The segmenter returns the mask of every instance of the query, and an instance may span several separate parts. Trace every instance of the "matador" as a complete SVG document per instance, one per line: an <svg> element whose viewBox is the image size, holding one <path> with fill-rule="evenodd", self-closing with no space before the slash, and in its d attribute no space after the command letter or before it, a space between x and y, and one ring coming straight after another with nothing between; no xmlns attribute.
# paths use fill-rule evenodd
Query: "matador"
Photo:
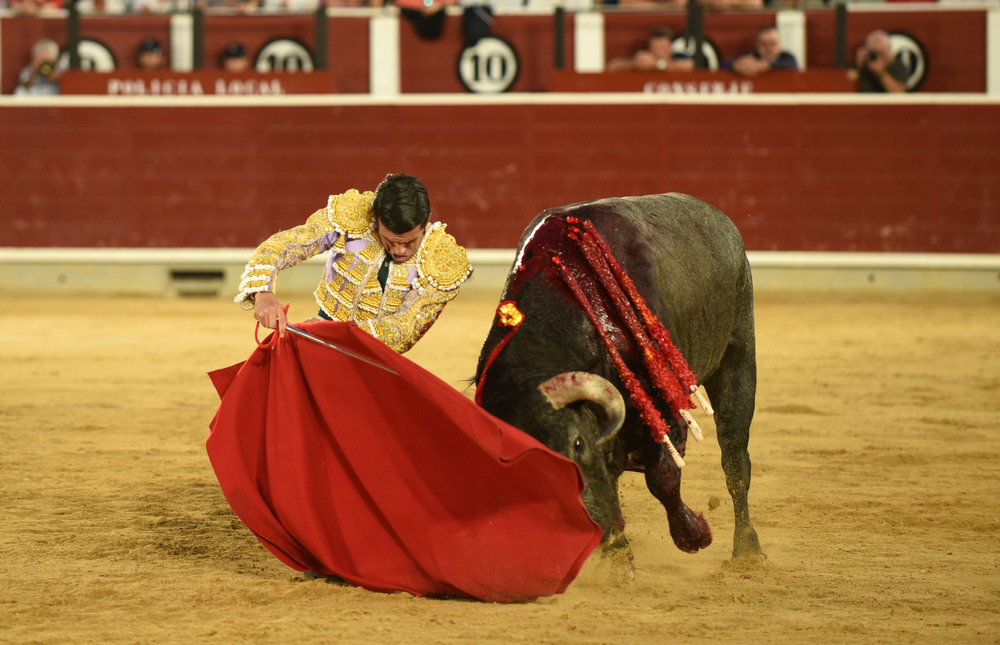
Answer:
<svg viewBox="0 0 1000 645"><path fill-rule="evenodd" d="M315 291L319 317L327 320L356 322L359 327L401 354L411 348L436 320L445 305L454 298L472 270L464 248L457 244L442 222L429 223L430 209L424 187L417 178L402 174L389 174L373 193L353 190L330 196L326 207L315 211L302 225L273 234L253 252L243 273L236 301L243 309L252 309L262 325L284 332L284 311L274 297L278 272L329 250L324 272Z"/></svg>

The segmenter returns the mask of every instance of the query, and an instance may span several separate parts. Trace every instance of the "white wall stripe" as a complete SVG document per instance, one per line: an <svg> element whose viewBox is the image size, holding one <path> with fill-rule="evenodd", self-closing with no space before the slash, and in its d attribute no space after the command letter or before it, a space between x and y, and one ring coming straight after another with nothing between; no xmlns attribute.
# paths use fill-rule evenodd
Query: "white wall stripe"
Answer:
<svg viewBox="0 0 1000 645"><path fill-rule="evenodd" d="M385 12L372 17L369 24L370 50L369 89L372 97L381 98L398 96L400 91L399 29L400 25L398 12Z"/></svg>
<svg viewBox="0 0 1000 645"><path fill-rule="evenodd" d="M573 67L576 72L584 73L604 71L605 65L604 17L601 12L583 12L574 14L574 56Z"/></svg>
<svg viewBox="0 0 1000 645"><path fill-rule="evenodd" d="M170 18L170 42L171 64L172 69L179 72L193 71L194 51L193 43L194 39L193 30L193 17L189 14L173 14Z"/></svg>
<svg viewBox="0 0 1000 645"><path fill-rule="evenodd" d="M1000 7L994 5L987 13L987 29L986 86L987 93L995 97L1000 95Z"/></svg>
<svg viewBox="0 0 1000 645"><path fill-rule="evenodd" d="M797 10L781 10L776 13L775 21L782 45L782 49L794 55L799 64L799 68L804 70L808 68L806 36L806 21L804 12Z"/></svg>

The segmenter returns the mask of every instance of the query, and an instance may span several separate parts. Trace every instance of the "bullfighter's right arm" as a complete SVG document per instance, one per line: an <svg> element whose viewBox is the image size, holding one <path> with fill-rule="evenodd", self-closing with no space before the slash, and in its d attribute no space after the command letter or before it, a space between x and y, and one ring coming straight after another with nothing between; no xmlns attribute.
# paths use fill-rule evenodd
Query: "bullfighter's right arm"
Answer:
<svg viewBox="0 0 1000 645"><path fill-rule="evenodd" d="M326 209L320 209L311 215L304 224L276 233L260 244L252 254L241 277L240 290L234 301L243 309L248 310L253 308L255 295L260 292L274 292L275 284L279 272L331 248L340 235L330 221Z"/></svg>
<svg viewBox="0 0 1000 645"><path fill-rule="evenodd" d="M240 290L234 301L247 310L254 308L254 295L261 292L273 292L278 273L283 269L291 267L311 257L327 251L339 241L344 244L345 234L355 235L370 228L372 219L371 209L374 193L366 191L362 193L352 189L342 194L330 196L326 207L315 212L302 225L276 233L266 240L253 252L241 277Z"/></svg>

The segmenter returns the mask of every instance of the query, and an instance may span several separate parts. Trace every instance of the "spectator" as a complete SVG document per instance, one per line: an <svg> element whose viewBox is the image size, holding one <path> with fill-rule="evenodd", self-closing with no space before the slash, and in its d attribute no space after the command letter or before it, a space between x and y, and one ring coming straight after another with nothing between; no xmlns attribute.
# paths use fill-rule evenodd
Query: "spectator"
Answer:
<svg viewBox="0 0 1000 645"><path fill-rule="evenodd" d="M22 69L14 94L18 96L51 96L59 94L59 77L62 72L58 64L58 59L60 51L58 44L50 39L43 39L38 41L32 46L30 62Z"/></svg>
<svg viewBox="0 0 1000 645"><path fill-rule="evenodd" d="M254 13L259 9L261 4L260 0L205 0L204 5L207 9L214 10L220 10L227 12L246 14Z"/></svg>
<svg viewBox="0 0 1000 645"><path fill-rule="evenodd" d="M906 82L910 71L900 57L892 55L891 44L888 33L883 30L877 30L870 33L866 38L864 45L859 48L856 55L856 66L848 72L849 78L857 81L857 91L865 93L903 93L907 91Z"/></svg>
<svg viewBox="0 0 1000 645"><path fill-rule="evenodd" d="M131 12L143 14L161 14L187 11L193 7L194 3L190 0L129 0Z"/></svg>
<svg viewBox="0 0 1000 645"><path fill-rule="evenodd" d="M163 68L165 60L163 49L159 41L155 38L151 37L146 37L140 44L137 56L137 62L138 68L142 71L156 71Z"/></svg>
<svg viewBox="0 0 1000 645"><path fill-rule="evenodd" d="M251 70L250 62L245 47L240 42L231 42L225 48L222 55L221 62L223 69L228 72L246 72Z"/></svg>
<svg viewBox="0 0 1000 645"><path fill-rule="evenodd" d="M126 12L126 4L125 0L76 0L76 7L81 14L121 14Z"/></svg>
<svg viewBox="0 0 1000 645"><path fill-rule="evenodd" d="M700 0L700 3L707 8L722 11L732 9L758 9L763 8L765 4L769 4L763 0Z"/></svg>
<svg viewBox="0 0 1000 645"><path fill-rule="evenodd" d="M788 52L782 51L779 33L775 26L764 26L758 30L755 40L755 49L732 60L723 61L721 65L722 69L729 69L743 77L754 77L771 70L798 70L798 65L794 56Z"/></svg>
<svg viewBox="0 0 1000 645"><path fill-rule="evenodd" d="M11 0L9 6L17 13L23 15L33 15L48 11L63 9L63 4L62 0Z"/></svg>
<svg viewBox="0 0 1000 645"><path fill-rule="evenodd" d="M600 4L609 4L632 7L654 8L673 7L686 7L689 0L617 0L614 2L608 2L606 1Z"/></svg>
<svg viewBox="0 0 1000 645"><path fill-rule="evenodd" d="M301 13L315 11L319 5L319 0L261 0L260 6L260 10L266 12L282 12ZM326 2L327 7L340 6L340 2Z"/></svg>
<svg viewBox="0 0 1000 645"><path fill-rule="evenodd" d="M616 5L636 8L640 7L649 9L671 7L686 7L690 4L688 0L615 0L611 2L605 0L597 4L610 5ZM699 0L698 3L709 9L717 10L736 9L751 9L762 8L765 4L765 0Z"/></svg>
<svg viewBox="0 0 1000 645"><path fill-rule="evenodd" d="M401 15L407 20L412 23L418 37L424 40L433 41L441 37L445 24L447 8L459 4L459 0L394 0L394 4L399 7Z"/></svg>
<svg viewBox="0 0 1000 645"><path fill-rule="evenodd" d="M638 51L631 57L613 59L608 63L607 70L611 72L622 71L690 71L694 69L693 59L686 54L672 51L673 33L668 27L662 26L653 29L647 38L646 48Z"/></svg>

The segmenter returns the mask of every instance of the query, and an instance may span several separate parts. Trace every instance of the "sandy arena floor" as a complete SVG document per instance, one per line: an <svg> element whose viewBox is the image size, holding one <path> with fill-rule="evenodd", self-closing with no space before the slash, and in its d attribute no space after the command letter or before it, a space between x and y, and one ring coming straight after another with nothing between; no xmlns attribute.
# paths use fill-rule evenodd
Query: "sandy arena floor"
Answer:
<svg viewBox="0 0 1000 645"><path fill-rule="evenodd" d="M0 316L0 643L336 642L341 643L998 643L1000 633L1000 295L757 295L760 385L750 450L755 466L750 508L769 561L763 569L730 566L732 515L711 422L701 417L707 441L689 445L683 488L685 501L708 517L716 542L698 555L682 554L670 542L664 513L633 473L623 478L622 497L638 569L633 582L615 581L595 556L565 594L528 604L499 605L382 594L305 579L270 556L228 509L205 454L204 443L218 400L205 372L243 360L253 349L251 318L225 299L9 299ZM454 301L410 357L458 388L471 375L496 302L495 294L467 292ZM308 295L293 296L293 319L307 318ZM713 496L723 503L709 511Z"/></svg>

